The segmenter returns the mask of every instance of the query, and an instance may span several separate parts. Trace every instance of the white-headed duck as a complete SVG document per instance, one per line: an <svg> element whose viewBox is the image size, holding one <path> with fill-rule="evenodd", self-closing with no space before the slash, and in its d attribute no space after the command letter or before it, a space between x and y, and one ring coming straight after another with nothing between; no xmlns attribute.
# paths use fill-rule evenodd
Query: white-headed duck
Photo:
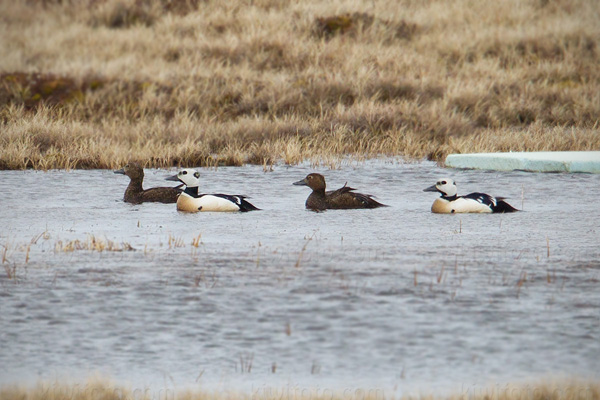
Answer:
<svg viewBox="0 0 600 400"><path fill-rule="evenodd" d="M177 200L177 210L187 212L207 212L211 211L218 212L234 212L238 211L245 212L259 209L245 200L246 196L240 195L212 194L201 194L198 192L200 175L198 171L189 168L180 170L176 175L166 178L166 180L182 182L185 186L184 190Z"/></svg>
<svg viewBox="0 0 600 400"><path fill-rule="evenodd" d="M334 191L326 191L326 183L323 175L316 173L311 173L302 180L293 183L293 185L301 185L310 187L312 192L307 199L305 204L307 209L318 211L329 209L359 209L385 207L386 205L380 203L373 199L371 195L353 192L355 189L345 185L341 188Z"/></svg>
<svg viewBox="0 0 600 400"><path fill-rule="evenodd" d="M121 169L114 171L115 174L122 174L127 176L130 178L130 182L124 194L124 201L129 203L138 204L145 202L175 203L183 190L178 187L157 187L144 190L143 187L144 172L142 167L138 163L130 162Z"/></svg>
<svg viewBox="0 0 600 400"><path fill-rule="evenodd" d="M436 184L423 190L427 192L437 192L441 193L441 197L435 200L431 208L432 213L506 213L519 211L509 204L505 202L503 197L493 197L487 194L477 192L462 196L457 196L457 187L455 183L452 179L445 178L437 180Z"/></svg>

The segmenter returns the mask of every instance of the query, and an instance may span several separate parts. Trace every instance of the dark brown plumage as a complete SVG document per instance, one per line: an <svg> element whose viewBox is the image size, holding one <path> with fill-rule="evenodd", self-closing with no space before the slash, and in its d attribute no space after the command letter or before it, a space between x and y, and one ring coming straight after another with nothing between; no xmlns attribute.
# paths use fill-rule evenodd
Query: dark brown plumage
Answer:
<svg viewBox="0 0 600 400"><path fill-rule="evenodd" d="M295 185L302 185L310 187L313 191L306 200L306 208L311 210L320 211L328 209L355 209L370 208L385 207L386 205L380 203L373 199L371 195L353 192L355 189L345 185L341 188L334 191L325 191L326 187L325 179L323 175L315 173L310 173L304 180L292 183Z"/></svg>
<svg viewBox="0 0 600 400"><path fill-rule="evenodd" d="M143 168L138 164L133 162L128 164L123 168L113 173L126 175L130 178L130 182L124 194L124 201L129 203L138 204L146 202L176 203L179 194L183 191L179 188L183 185L176 187L157 187L144 190L142 185L144 176Z"/></svg>

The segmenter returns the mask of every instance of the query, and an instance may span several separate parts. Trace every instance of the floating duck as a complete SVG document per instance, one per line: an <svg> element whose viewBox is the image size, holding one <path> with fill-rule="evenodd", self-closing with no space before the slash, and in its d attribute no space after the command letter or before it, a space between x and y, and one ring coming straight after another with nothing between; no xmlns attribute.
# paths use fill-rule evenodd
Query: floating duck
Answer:
<svg viewBox="0 0 600 400"><path fill-rule="evenodd" d="M435 200L431 208L432 213L505 213L519 211L509 204L505 202L503 197L493 197L487 194L475 192L464 196L457 196L457 187L454 181L446 178L438 180L435 184L423 190L427 192L437 192L441 193L441 197Z"/></svg>
<svg viewBox="0 0 600 400"><path fill-rule="evenodd" d="M356 209L385 207L386 205L380 203L373 199L371 195L353 192L355 189L345 185L341 188L334 191L325 191L326 187L325 179L323 175L316 173L311 173L302 180L292 183L296 185L308 186L313 190L307 199L305 204L307 209L318 211L329 209Z"/></svg>
<svg viewBox="0 0 600 400"><path fill-rule="evenodd" d="M166 180L183 182L185 188L177 200L177 210L188 212L206 212L210 211L219 212L233 212L238 211L245 212L259 209L244 199L248 196L238 195L214 194L202 194L198 193L200 173L193 169L182 169L176 175L166 178Z"/></svg>
<svg viewBox="0 0 600 400"><path fill-rule="evenodd" d="M138 204L145 202L175 203L182 191L181 186L177 187L158 187L145 190L143 188L144 170L138 163L130 162L121 169L114 171L115 174L122 174L127 176L130 178L130 182L124 194L124 201L129 203Z"/></svg>

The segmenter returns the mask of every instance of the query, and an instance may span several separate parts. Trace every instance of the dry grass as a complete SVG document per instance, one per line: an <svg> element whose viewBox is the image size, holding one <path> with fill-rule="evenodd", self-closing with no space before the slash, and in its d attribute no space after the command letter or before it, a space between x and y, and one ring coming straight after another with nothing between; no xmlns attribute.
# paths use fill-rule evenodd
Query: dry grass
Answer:
<svg viewBox="0 0 600 400"><path fill-rule="evenodd" d="M259 164L267 170L273 162L295 163L307 159L325 162L347 154L359 157L394 155L441 160L450 152L544 150L599 150L600 92L600 8L595 0L525 0L391 1L350 0L293 2L281 0L228 1L172 0L32 0L25 2L0 1L0 169L115 168L132 159L147 166Z"/></svg>
<svg viewBox="0 0 600 400"><path fill-rule="evenodd" d="M133 390L117 386L101 381L93 381L83 385L39 384L34 388L30 389L14 387L7 387L0 389L0 398L4 400L61 400L67 398L73 400L124 400L128 399L145 400L155 399L166 400L207 400L211 399L220 400L259 399L272 400L286 398L301 400L305 399L318 400L354 399L369 400L394 399L383 390L375 389L368 390L356 389L349 389L337 392L326 389L291 388L264 388L250 394L228 391L216 393L192 392L177 393L173 390L163 390L156 392L150 389L143 389ZM578 383L544 383L536 385L508 385L499 387L466 390L462 393L450 396L438 397L431 396L403 397L403 399L434 400L440 399L457 400L600 400L600 384L576 382Z"/></svg>
<svg viewBox="0 0 600 400"><path fill-rule="evenodd" d="M93 235L88 235L86 240L81 241L77 239L64 242L62 240L58 240L55 244L55 253L82 251L80 250L102 252L104 251L113 252L134 251L133 247L127 242L118 243L107 239L98 238Z"/></svg>
<svg viewBox="0 0 600 400"><path fill-rule="evenodd" d="M184 239L180 237L176 237L170 234L169 233L168 240L168 248L171 249L185 247Z"/></svg>

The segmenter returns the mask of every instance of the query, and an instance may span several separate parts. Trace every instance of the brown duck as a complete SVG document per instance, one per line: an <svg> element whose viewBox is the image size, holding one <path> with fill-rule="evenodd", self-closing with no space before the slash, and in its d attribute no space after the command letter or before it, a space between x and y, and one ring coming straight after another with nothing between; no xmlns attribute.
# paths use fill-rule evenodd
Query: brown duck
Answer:
<svg viewBox="0 0 600 400"><path fill-rule="evenodd" d="M353 192L355 189L345 185L341 188L334 191L325 191L326 187L325 179L323 175L316 173L311 173L302 180L293 183L293 185L301 185L310 187L313 191L306 200L306 208L311 210L320 211L328 209L356 209L386 207L386 205L380 203L373 199L371 195Z"/></svg>
<svg viewBox="0 0 600 400"><path fill-rule="evenodd" d="M137 163L131 162L121 169L113 172L116 174L121 174L126 175L130 178L130 182L124 194L124 201L129 203L138 204L146 202L176 203L179 194L183 191L179 188L183 185L176 187L157 187L144 190L142 185L144 176L143 168Z"/></svg>

